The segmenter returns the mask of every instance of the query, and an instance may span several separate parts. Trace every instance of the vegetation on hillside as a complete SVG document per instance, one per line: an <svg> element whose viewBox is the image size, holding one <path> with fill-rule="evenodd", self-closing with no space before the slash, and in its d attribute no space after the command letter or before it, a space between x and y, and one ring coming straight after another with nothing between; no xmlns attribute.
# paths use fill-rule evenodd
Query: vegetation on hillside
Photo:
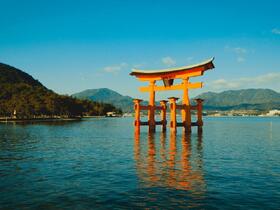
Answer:
<svg viewBox="0 0 280 210"><path fill-rule="evenodd" d="M132 112L134 111L133 106L133 98L132 98L128 96L124 96L120 94L115 91L111 90L107 88L100 88L98 89L89 89L72 95L73 97L81 99L87 99L93 101L101 102L104 103L108 103L112 104L116 107L123 110L125 112Z"/></svg>
<svg viewBox="0 0 280 210"><path fill-rule="evenodd" d="M13 67L0 63L0 116L3 117L9 117L13 115L14 111L16 111L16 116L19 118L48 117L61 116L66 117L70 117L86 115L105 115L109 111L121 112L121 109L116 109L113 105L109 104L96 102L88 100L83 100L63 95L59 95L43 86L39 81L33 79L33 77L22 71Z"/></svg>
<svg viewBox="0 0 280 210"><path fill-rule="evenodd" d="M199 95L195 98L201 98L205 99L204 104L205 109L212 110L263 110L280 109L280 93L269 89L243 89L241 90L232 90L224 91L220 93L211 92L207 92Z"/></svg>

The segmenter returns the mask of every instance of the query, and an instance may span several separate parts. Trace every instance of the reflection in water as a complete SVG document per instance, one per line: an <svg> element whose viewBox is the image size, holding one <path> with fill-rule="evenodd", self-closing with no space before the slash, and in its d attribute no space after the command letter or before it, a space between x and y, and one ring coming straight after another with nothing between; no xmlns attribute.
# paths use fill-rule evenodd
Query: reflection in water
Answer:
<svg viewBox="0 0 280 210"><path fill-rule="evenodd" d="M193 194L205 194L206 186L203 175L202 146L202 133L198 134L196 142L196 147L192 148L190 135L182 134L180 137L173 133L169 134L169 142L165 133L161 133L158 144L155 138L155 134L149 134L147 139L141 138L139 134L135 132L135 143L134 154L137 172L140 183L146 187L165 187L180 190L185 190L189 191Z"/></svg>

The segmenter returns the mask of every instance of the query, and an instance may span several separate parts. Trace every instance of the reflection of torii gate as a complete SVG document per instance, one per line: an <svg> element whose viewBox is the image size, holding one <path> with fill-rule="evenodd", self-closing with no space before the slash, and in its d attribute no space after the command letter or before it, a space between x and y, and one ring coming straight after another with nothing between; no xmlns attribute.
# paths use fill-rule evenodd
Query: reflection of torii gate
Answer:
<svg viewBox="0 0 280 210"><path fill-rule="evenodd" d="M166 133L161 133L160 138L160 144L156 144L156 137L153 133L149 133L147 139L141 137L139 133L135 133L134 140L134 156L136 167L136 173L140 182L139 184L143 184L147 186L167 187L182 190L188 190L192 194L203 196L206 191L206 187L203 170L202 145L202 134L197 134L197 146L192 148L191 141L191 135L183 133L181 137L178 139L177 134L170 132L170 138L166 137ZM179 139L182 139L180 144L179 141ZM146 144L142 142L148 142ZM148 141L141 141L146 140Z"/></svg>
<svg viewBox="0 0 280 210"><path fill-rule="evenodd" d="M167 101L163 100L161 102L161 106L155 106L155 91L179 90L183 90L182 106L175 103L178 98L173 97L169 98L170 104L170 110L171 118L170 127L171 131L176 131L177 126L183 126L187 132L191 132L191 126L202 126L202 100L197 100L197 106L191 107L190 103L188 90L195 88L202 88L202 82L190 83L189 78L203 75L204 71L214 68L213 62L214 58L212 58L204 62L194 65L186 66L179 68L168 69L160 70L146 71L142 70L134 70L129 74L137 77L140 81L149 82L149 87L139 87L141 92L150 92L149 105L147 106L141 106L140 104L142 100L138 99L134 99L135 117L135 126L138 131L141 125L149 125L149 131L155 131L155 125L162 125L164 132L166 128L166 105ZM140 110L148 110L148 122L140 122ZM191 122L191 109L196 109L197 111L198 120L195 124ZM182 115L182 123L177 123L176 118L176 109L181 109ZM156 123L155 119L155 110L161 110L161 121ZM179 84L173 84L174 79L181 79L183 83ZM164 86L157 86L155 82L162 79Z"/></svg>

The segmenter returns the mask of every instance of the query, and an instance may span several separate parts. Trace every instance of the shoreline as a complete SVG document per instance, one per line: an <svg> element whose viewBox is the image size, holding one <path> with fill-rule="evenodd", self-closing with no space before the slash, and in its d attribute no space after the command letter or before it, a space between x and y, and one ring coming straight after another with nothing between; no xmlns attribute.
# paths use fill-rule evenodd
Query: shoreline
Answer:
<svg viewBox="0 0 280 210"><path fill-rule="evenodd" d="M0 123L17 123L34 122L57 122L78 121L82 121L83 119L98 118L109 118L105 116L84 116L82 117L63 118L57 118L36 118L20 119L4 118L0 118ZM219 116L207 115L203 117L210 118L233 118L238 117L242 118L246 117L261 118L276 118L280 116L249 116L251 115L245 116ZM116 118L118 118L117 116Z"/></svg>
<svg viewBox="0 0 280 210"><path fill-rule="evenodd" d="M17 119L13 118L3 118L5 117L0 118L0 123L9 123L26 122L59 122L76 121L80 121L84 119L97 118L104 118L107 116L85 116L81 117L69 117L71 118L56 117L34 118Z"/></svg>
<svg viewBox="0 0 280 210"><path fill-rule="evenodd" d="M51 122L68 121L78 121L83 119L80 117L74 117L72 118L33 118L21 119L5 118L0 118L0 123L9 123L26 122Z"/></svg>

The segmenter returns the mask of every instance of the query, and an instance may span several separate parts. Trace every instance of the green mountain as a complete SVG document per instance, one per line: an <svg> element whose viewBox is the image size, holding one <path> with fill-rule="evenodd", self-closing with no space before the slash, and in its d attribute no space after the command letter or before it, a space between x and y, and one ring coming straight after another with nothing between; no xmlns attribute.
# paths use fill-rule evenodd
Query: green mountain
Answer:
<svg viewBox="0 0 280 210"><path fill-rule="evenodd" d="M280 94L272 90L268 89L245 89L243 90L230 90L219 93L211 92L207 92L199 95L194 98L201 98L205 99L204 106L204 110L264 110L275 109L280 108ZM128 96L124 96L112 90L105 88L101 88L99 89L92 89L83 91L72 95L74 97L82 99L87 99L107 103L111 103L118 108L122 109L125 112L133 112L133 105L132 98ZM147 105L147 102L142 103Z"/></svg>
<svg viewBox="0 0 280 210"><path fill-rule="evenodd" d="M128 96L124 96L118 93L117 92L107 88L102 88L98 89L89 89L72 95L73 97L81 99L88 99L94 101L105 103L109 103L114 105L116 107L122 109L123 112L132 112L133 110L133 98L132 98Z"/></svg>
<svg viewBox="0 0 280 210"><path fill-rule="evenodd" d="M204 105L205 109L212 110L264 110L275 109L280 108L280 93L277 92L270 89L245 89L241 90L232 90L224 91L220 93L210 92L203 93L194 98L201 98L205 100Z"/></svg>
<svg viewBox="0 0 280 210"><path fill-rule="evenodd" d="M118 111L115 107L109 104L105 104L94 102L87 100L81 100L67 96L57 94L51 90L48 89L28 74L20 70L6 64L0 63L0 117L10 117L16 110L17 118L23 118L44 117L61 116L68 117L86 115L104 115L108 111Z"/></svg>

